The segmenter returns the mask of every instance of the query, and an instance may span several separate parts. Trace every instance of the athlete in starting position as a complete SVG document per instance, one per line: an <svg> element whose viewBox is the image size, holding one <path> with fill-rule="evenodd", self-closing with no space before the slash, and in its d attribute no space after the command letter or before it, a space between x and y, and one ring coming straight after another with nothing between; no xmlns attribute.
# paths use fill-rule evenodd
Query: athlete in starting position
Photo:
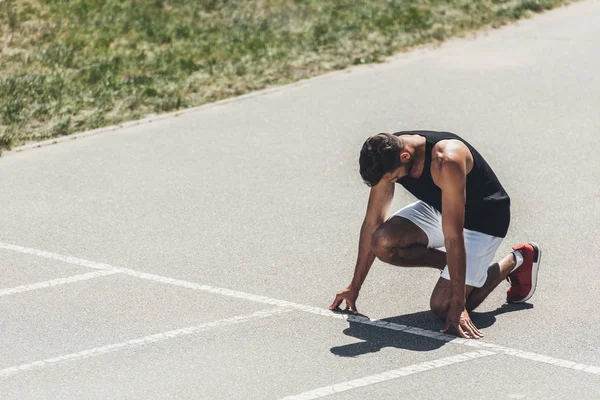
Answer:
<svg viewBox="0 0 600 400"><path fill-rule="evenodd" d="M397 266L410 267L431 267L442 271L431 297L430 304L431 310L446 323L443 333L453 326L462 338L481 338L482 334L471 321L468 312L476 308L500 282L508 278L511 285L507 293L507 301L517 303L527 301L534 294L541 255L540 247L533 242L513 247L513 251L492 266L493 257L506 234L510 223L510 198L485 160L468 142L453 133L426 131L406 131L392 134L382 133L366 139L360 154L360 172L363 179L371 189L365 218L360 233L358 256L352 281L348 287L337 294L329 309L334 310L345 300L347 309L357 313L356 302L361 287L375 258ZM386 221L386 217L393 198L395 183L400 184L420 200L403 208ZM440 251L445 246L446 252Z"/></svg>

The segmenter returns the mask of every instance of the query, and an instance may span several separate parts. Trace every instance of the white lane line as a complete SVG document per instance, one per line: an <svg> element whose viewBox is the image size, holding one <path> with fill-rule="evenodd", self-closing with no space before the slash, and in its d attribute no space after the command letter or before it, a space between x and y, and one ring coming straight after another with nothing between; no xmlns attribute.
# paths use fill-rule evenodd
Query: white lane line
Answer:
<svg viewBox="0 0 600 400"><path fill-rule="evenodd" d="M0 377L6 377L27 371L44 368L61 362L72 361L98 356L108 353L147 345L153 343L169 340L174 338L208 330L238 324L248 321L265 318L293 310L287 309L279 308L260 311L250 314L237 316L170 331L151 335L118 343L88 349L75 353L68 354L11 367L0 369Z"/></svg>
<svg viewBox="0 0 600 400"><path fill-rule="evenodd" d="M493 352L485 350L481 350L476 352L470 352L411 365L377 374L364 377L319 388L296 395L288 396L281 400L307 400L316 399L370 385L376 384L382 382L439 368L479 358L497 354Z"/></svg>
<svg viewBox="0 0 600 400"><path fill-rule="evenodd" d="M483 348L545 364L561 367L593 374L600 375L600 367L583 364L563 359L559 359L536 353L528 352L489 343L479 340L468 340L437 332L380 320L372 320L365 317L336 313L320 308L228 289L215 287L138 271L63 255L0 242L0 249L4 249L61 261L72 264L103 270L116 270L128 275L148 280L185 288L237 298L255 302L299 310L305 312L337 319L341 319L349 321L407 333L461 345L477 348Z"/></svg>
<svg viewBox="0 0 600 400"><path fill-rule="evenodd" d="M102 270L111 270L116 269L112 266L107 264L103 264L73 257L63 255L44 251L1 242L0 243L0 249L4 249L21 253L33 255L45 258L57 260L67 263Z"/></svg>
<svg viewBox="0 0 600 400"><path fill-rule="evenodd" d="M72 276L45 281L9 288L4 288L0 289L0 297L34 290L46 288L81 281L109 275L122 273L121 271L115 270L99 270L101 271L96 271Z"/></svg>

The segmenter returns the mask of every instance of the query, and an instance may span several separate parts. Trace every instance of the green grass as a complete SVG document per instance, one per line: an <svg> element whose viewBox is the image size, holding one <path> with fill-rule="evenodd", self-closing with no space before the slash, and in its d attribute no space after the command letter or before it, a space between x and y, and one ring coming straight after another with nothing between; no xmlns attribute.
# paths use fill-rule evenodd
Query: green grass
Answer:
<svg viewBox="0 0 600 400"><path fill-rule="evenodd" d="M440 41L480 27L496 26L569 2L563 0L238 0L0 0L0 38L3 46L0 55L0 151L31 141L47 139L178 109L198 105L274 85L286 83L355 64L377 62L386 56L424 43Z"/></svg>

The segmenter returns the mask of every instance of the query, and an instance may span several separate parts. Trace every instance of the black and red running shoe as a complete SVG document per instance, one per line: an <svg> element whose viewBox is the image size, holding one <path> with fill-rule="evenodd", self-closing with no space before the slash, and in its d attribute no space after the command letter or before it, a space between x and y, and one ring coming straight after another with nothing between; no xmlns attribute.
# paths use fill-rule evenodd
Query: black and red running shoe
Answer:
<svg viewBox="0 0 600 400"><path fill-rule="evenodd" d="M541 259L541 250L540 246L533 242L513 247L513 250L518 251L523 255L523 263L509 274L507 278L511 285L507 292L507 302L512 303L521 303L526 301L532 297L536 289L538 271Z"/></svg>

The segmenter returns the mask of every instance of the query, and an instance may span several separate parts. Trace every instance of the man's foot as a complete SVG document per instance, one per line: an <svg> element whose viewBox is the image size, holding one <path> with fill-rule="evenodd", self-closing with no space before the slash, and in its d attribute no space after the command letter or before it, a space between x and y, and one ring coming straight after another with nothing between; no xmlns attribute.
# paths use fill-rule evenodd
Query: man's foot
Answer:
<svg viewBox="0 0 600 400"><path fill-rule="evenodd" d="M523 255L523 263L508 275L507 280L512 284L507 293L507 302L512 303L521 303L526 301L532 297L536 289L538 269L541 261L541 250L540 246L533 242L513 247L513 250L518 251Z"/></svg>

